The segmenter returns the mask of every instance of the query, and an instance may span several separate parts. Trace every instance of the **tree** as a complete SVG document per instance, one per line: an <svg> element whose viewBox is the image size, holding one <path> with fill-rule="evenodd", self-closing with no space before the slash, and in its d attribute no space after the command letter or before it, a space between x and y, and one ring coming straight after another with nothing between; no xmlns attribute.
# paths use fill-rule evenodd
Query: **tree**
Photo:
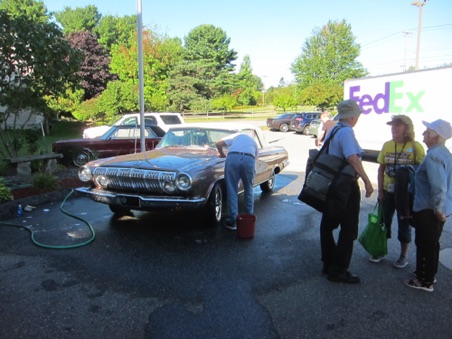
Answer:
<svg viewBox="0 0 452 339"><path fill-rule="evenodd" d="M276 108L281 107L285 113L287 108L294 108L297 106L297 102L295 94L295 89L292 85L292 87L288 87L280 88L274 93L273 100L273 104Z"/></svg>
<svg viewBox="0 0 452 339"><path fill-rule="evenodd" d="M317 81L309 85L301 91L300 100L302 104L306 106L327 107L331 107L331 104L339 102L343 97L343 88L339 85L331 83L321 82L323 81Z"/></svg>
<svg viewBox="0 0 452 339"><path fill-rule="evenodd" d="M301 55L297 57L291 67L292 72L301 91L314 84L317 86L322 82L331 86L343 86L343 82L347 79L352 78L358 78L367 75L367 71L363 67L360 62L356 60L360 53L360 46L355 42L355 38L351 30L351 26L344 20L341 22L334 22L330 21L320 29L316 29L311 37L305 41ZM338 102L332 102L327 105L332 106ZM326 101L325 98L319 98L318 101Z"/></svg>
<svg viewBox="0 0 452 339"><path fill-rule="evenodd" d="M98 37L99 42L106 50L110 52L113 45L117 45L124 46L128 49L130 46L131 36L136 37L137 20L136 16L126 16L120 17L108 15L102 17L98 25L94 29L94 31Z"/></svg>
<svg viewBox="0 0 452 339"><path fill-rule="evenodd" d="M229 49L230 39L223 30L212 25L200 25L189 32L189 33L184 39L184 43L185 51L183 59L195 65L196 71L194 77L198 80L194 85L197 94L204 98L209 99L220 95L226 93L231 90L233 85L231 74L235 67L233 63L237 58L237 54L233 49Z"/></svg>
<svg viewBox="0 0 452 339"><path fill-rule="evenodd" d="M63 32L67 35L73 33L83 31L93 32L94 28L98 25L101 15L98 11L97 7L93 5L89 5L85 7L79 7L72 9L69 7L65 7L63 11L58 12L54 13L56 20L61 24L63 28Z"/></svg>
<svg viewBox="0 0 452 339"><path fill-rule="evenodd" d="M80 66L80 70L78 73L81 79L81 86L85 91L84 99L87 100L97 96L105 90L107 82L116 78L116 77L111 74L109 70L110 59L108 53L98 42L95 36L91 33L85 31L70 34L68 38L73 48L76 48L82 51L84 55L84 59Z"/></svg>
<svg viewBox="0 0 452 339"><path fill-rule="evenodd" d="M236 77L237 78L238 96L238 103L242 105L256 105L258 99L262 96L261 92L264 86L261 79L252 73L251 61L249 56L246 55L240 67L240 69Z"/></svg>
<svg viewBox="0 0 452 339"><path fill-rule="evenodd" d="M0 9L5 10L9 14L11 18L15 18L19 16L24 16L33 21L43 23L47 23L50 17L45 6L43 2L39 1L29 0L0 0Z"/></svg>
<svg viewBox="0 0 452 339"><path fill-rule="evenodd" d="M180 59L183 50L180 39L161 36L148 30L143 32L143 55L144 77L144 89L145 109L152 111L161 111L166 109L170 105L168 97L169 75L171 71ZM125 46L114 45L112 51L112 59L110 65L112 72L118 75L120 81L126 82L132 86L138 86L138 48L136 39L131 39L129 49Z"/></svg>
<svg viewBox="0 0 452 339"><path fill-rule="evenodd" d="M44 98L46 96L56 96L65 91L65 83L78 83L76 75L81 58L79 52L74 50L64 38L63 34L55 24L36 21L25 16L10 16L8 12L0 9L0 80L0 105L8 108L0 117L0 121L5 121L8 114L13 113L19 114L21 110L29 107L45 114L47 123L50 112ZM3 144L1 150L11 156L17 155L18 147L12 144L7 134L1 130Z"/></svg>

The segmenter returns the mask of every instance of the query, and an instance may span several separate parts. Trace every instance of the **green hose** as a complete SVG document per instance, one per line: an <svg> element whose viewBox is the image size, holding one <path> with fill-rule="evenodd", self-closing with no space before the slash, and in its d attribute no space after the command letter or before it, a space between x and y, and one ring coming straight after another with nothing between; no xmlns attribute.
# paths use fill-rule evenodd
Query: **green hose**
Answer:
<svg viewBox="0 0 452 339"><path fill-rule="evenodd" d="M35 240L34 231L29 228L29 227L21 225L4 222L0 222L0 225L21 228L25 229L31 233L31 239L34 244L41 247L48 249L66 249L77 248L88 244L95 240L95 232L91 224L87 221L82 218L69 213L69 212L65 211L63 207L66 201L69 197L75 190L71 190L71 192L67 195L63 201L60 206L60 211L65 214L71 217L79 220L87 224L92 234L91 238L84 242L78 244L68 245L47 245L39 242Z"/></svg>

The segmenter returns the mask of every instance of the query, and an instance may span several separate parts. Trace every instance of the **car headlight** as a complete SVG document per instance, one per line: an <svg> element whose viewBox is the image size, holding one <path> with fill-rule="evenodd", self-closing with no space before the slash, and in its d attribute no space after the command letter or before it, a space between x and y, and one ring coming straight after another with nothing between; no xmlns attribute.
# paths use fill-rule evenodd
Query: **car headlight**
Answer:
<svg viewBox="0 0 452 339"><path fill-rule="evenodd" d="M108 180L106 176L102 175L98 175L95 180L98 185L104 188L107 188L109 180Z"/></svg>
<svg viewBox="0 0 452 339"><path fill-rule="evenodd" d="M173 182L171 181L164 181L162 187L165 192L170 194L175 192L176 188Z"/></svg>
<svg viewBox="0 0 452 339"><path fill-rule="evenodd" d="M79 174L79 179L84 182L87 182L92 180L92 171L87 167L82 167L79 171L78 176Z"/></svg>
<svg viewBox="0 0 452 339"><path fill-rule="evenodd" d="M183 191L186 191L190 189L192 185L192 179L188 174L182 173L176 177L176 184L177 188Z"/></svg>

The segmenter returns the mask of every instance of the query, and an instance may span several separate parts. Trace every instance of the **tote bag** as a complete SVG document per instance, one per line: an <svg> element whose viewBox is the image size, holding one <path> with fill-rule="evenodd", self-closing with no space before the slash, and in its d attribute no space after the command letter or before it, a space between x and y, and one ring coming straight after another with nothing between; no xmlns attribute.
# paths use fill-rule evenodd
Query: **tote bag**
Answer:
<svg viewBox="0 0 452 339"><path fill-rule="evenodd" d="M377 203L374 208L373 212L368 214L368 223L358 238L358 240L367 252L372 256L383 256L387 254L387 230L384 224L382 214L383 216L383 210L381 204Z"/></svg>
<svg viewBox="0 0 452 339"><path fill-rule="evenodd" d="M308 163L306 177L303 187L298 197L299 200L314 208L320 212L340 218L346 213L349 197L353 184L358 176L352 166L345 160L328 154L329 145L334 136L339 129L338 127L327 140L319 152L315 156L313 160L308 159Z"/></svg>

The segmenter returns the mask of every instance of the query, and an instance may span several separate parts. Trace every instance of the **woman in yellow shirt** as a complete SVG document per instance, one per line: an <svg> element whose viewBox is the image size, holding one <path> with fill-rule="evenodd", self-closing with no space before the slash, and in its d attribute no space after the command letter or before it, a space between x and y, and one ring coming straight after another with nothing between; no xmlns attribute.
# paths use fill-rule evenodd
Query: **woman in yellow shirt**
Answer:
<svg viewBox="0 0 452 339"><path fill-rule="evenodd" d="M388 231L388 238L391 238L391 227L394 214L396 211L395 178L396 171L403 165L417 165L421 163L425 156L425 151L422 145L414 140L414 130L412 121L407 115L395 115L387 124L391 126L392 140L385 142L379 155L377 160L380 165L378 171L378 200L383 206L385 225ZM400 257L392 264L397 268L403 268L408 264L407 257L408 246L411 241L411 228L408 219L404 218L397 213L398 227L398 239L401 246ZM384 257L372 257L368 260L372 262L378 262L385 258Z"/></svg>

